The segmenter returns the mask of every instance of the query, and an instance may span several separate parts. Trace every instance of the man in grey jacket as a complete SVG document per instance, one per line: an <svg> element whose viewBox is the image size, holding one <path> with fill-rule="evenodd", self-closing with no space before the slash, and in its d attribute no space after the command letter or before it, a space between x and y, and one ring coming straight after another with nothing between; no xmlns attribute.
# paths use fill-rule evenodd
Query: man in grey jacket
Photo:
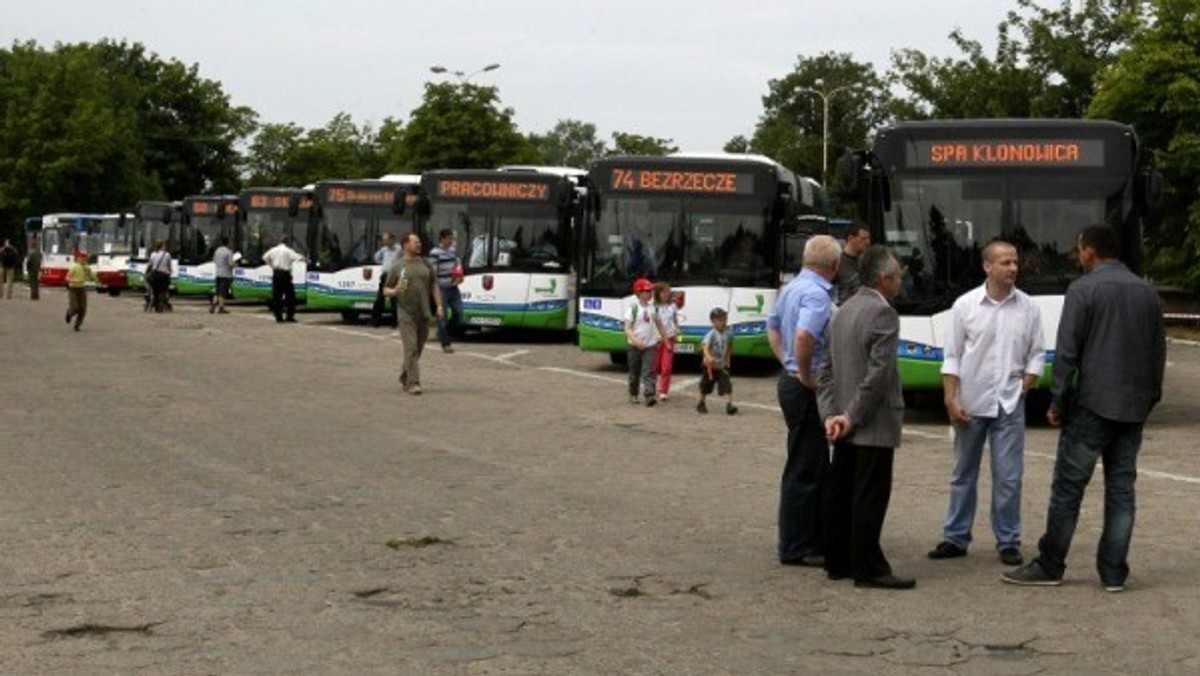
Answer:
<svg viewBox="0 0 1200 676"><path fill-rule="evenodd" d="M1071 284L1067 290L1056 341L1052 388L1053 402L1047 416L1051 426L1062 426L1053 476L1046 531L1039 543L1039 555L1033 562L1002 575L1002 580L1011 584L1049 586L1061 584L1068 550L1077 524L1081 501L1098 459L1103 458L1105 494L1103 527L1096 557L1097 572L1106 591L1122 592L1129 572L1127 557L1134 523L1137 464L1144 423L1162 395L1166 351L1161 300L1155 290L1118 260L1119 240L1117 233L1105 224L1084 228L1078 239L1079 260L1086 274Z"/></svg>
<svg viewBox="0 0 1200 676"><path fill-rule="evenodd" d="M818 376L819 406L828 438L835 442L825 511L828 521L825 568L830 579L854 578L855 587L898 589L915 588L915 580L895 576L879 543L891 492L894 449L900 444L904 405L897 363L900 318L890 302L901 289L901 269L898 261L887 247L871 246L861 256L859 264L861 287L834 315L829 328L826 357Z"/></svg>

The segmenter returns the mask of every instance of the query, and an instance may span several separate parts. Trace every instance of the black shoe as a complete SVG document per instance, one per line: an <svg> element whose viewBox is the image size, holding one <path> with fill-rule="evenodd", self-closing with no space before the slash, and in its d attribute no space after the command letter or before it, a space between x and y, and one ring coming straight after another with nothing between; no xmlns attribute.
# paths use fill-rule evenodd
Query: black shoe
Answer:
<svg viewBox="0 0 1200 676"><path fill-rule="evenodd" d="M817 554L810 554L797 557L781 557L780 562L782 565L791 566L823 568L825 564L825 556Z"/></svg>
<svg viewBox="0 0 1200 676"><path fill-rule="evenodd" d="M916 585L916 581L910 578L903 578L892 575L886 575L875 578L860 580L855 580L854 586L858 588L870 588L883 589L904 590L913 589Z"/></svg>
<svg viewBox="0 0 1200 676"><path fill-rule="evenodd" d="M77 323L74 326L74 331L78 331L77 332L81 330L81 324Z"/></svg>
<svg viewBox="0 0 1200 676"><path fill-rule="evenodd" d="M276 317L276 322L279 323L283 323L283 321L284 321L282 317Z"/></svg>
<svg viewBox="0 0 1200 676"><path fill-rule="evenodd" d="M407 379L407 374L402 372L399 377L399 381L403 388L407 389L408 384Z"/></svg>
<svg viewBox="0 0 1200 676"><path fill-rule="evenodd" d="M656 405L657 401L654 395L651 394L644 397L645 405L647 407L652 407Z"/></svg>
<svg viewBox="0 0 1200 676"><path fill-rule="evenodd" d="M444 353L451 354L455 352L453 348L450 344L446 344L442 346L442 349Z"/></svg>
<svg viewBox="0 0 1200 676"><path fill-rule="evenodd" d="M70 312L69 312L65 314L65 323L69 324L72 318L72 316Z"/></svg>
<svg viewBox="0 0 1200 676"><path fill-rule="evenodd" d="M1019 548L1012 546L1000 548L999 555L1000 559L1003 564L1011 566L1020 566L1024 564L1024 560Z"/></svg>
<svg viewBox="0 0 1200 676"><path fill-rule="evenodd" d="M827 569L826 574L828 580L834 581L843 580L849 578L850 574L846 572L838 571L828 571Z"/></svg>
<svg viewBox="0 0 1200 676"><path fill-rule="evenodd" d="M738 409L735 405L730 402L726 404L725 410L728 415L734 415L738 413Z"/></svg>
<svg viewBox="0 0 1200 676"><path fill-rule="evenodd" d="M286 322L293 323L295 323L297 320L293 317L288 317L286 320Z"/></svg>
<svg viewBox="0 0 1200 676"><path fill-rule="evenodd" d="M967 549L948 541L942 541L932 550L928 552L927 556L931 559L946 559L963 557L967 555Z"/></svg>
<svg viewBox="0 0 1200 676"><path fill-rule="evenodd" d="M1047 574L1036 560L1017 569L1000 574L1002 581L1007 583L1026 586L1057 586L1062 584L1061 576L1057 578Z"/></svg>
<svg viewBox="0 0 1200 676"><path fill-rule="evenodd" d="M708 412L705 402L702 401L697 404L696 408L697 412L703 414L707 414Z"/></svg>

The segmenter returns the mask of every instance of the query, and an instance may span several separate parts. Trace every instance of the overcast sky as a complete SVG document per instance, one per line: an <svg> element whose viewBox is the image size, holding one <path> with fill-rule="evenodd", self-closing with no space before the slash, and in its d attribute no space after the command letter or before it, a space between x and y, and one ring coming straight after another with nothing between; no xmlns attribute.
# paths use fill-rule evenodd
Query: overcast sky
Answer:
<svg viewBox="0 0 1200 676"><path fill-rule="evenodd" d="M14 40L35 40L43 45L114 38L140 42L163 58L197 64L203 77L221 82L234 103L255 108L263 122L293 122L305 128L323 125L342 110L359 122L377 122L388 115L405 119L420 100L433 64L469 73L496 62L501 68L474 76L473 82L498 87L503 106L514 108L516 122L522 132L545 132L564 117L594 123L606 142L614 130L672 139L683 151L718 151L732 136L751 134L769 81L793 71L798 58L827 51L846 52L882 71L888 67L892 50L911 47L938 56L958 55L947 36L957 26L992 50L997 27L1015 0L794 0L782 2L689 0L494 0L489 2L462 0L343 0L336 2L265 0L0 0L0 42L8 48Z"/></svg>

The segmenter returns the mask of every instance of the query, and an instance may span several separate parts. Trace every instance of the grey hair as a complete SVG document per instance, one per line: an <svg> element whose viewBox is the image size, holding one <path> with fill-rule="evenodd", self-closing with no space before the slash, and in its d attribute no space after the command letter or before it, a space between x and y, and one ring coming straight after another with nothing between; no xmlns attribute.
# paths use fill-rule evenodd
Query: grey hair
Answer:
<svg viewBox="0 0 1200 676"><path fill-rule="evenodd" d="M803 263L804 267L819 266L832 269L836 266L841 254L841 247L837 240L828 235L815 235L806 242L803 255Z"/></svg>
<svg viewBox="0 0 1200 676"><path fill-rule="evenodd" d="M899 271L900 267L899 261L888 247L881 245L871 245L859 256L858 273L860 282L863 286L878 289L880 278L892 275Z"/></svg>

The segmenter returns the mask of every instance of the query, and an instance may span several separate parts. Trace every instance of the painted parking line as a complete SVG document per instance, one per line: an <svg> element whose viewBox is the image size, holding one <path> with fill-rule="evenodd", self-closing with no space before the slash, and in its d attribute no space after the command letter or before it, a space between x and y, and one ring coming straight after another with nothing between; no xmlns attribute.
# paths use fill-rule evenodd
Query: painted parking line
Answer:
<svg viewBox="0 0 1200 676"><path fill-rule="evenodd" d="M325 329L329 331L347 335L352 335L377 340L388 340L389 336L380 335L351 329L347 329L339 327L330 326L326 326Z"/></svg>

